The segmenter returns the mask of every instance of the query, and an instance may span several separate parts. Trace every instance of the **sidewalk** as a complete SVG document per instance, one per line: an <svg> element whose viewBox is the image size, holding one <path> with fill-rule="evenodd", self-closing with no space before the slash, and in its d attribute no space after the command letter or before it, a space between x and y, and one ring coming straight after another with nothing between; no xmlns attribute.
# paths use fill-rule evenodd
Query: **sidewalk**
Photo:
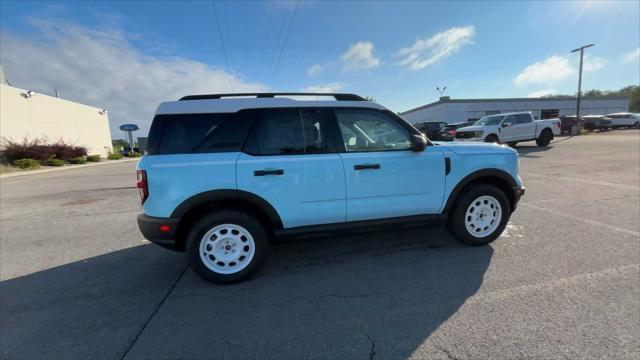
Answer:
<svg viewBox="0 0 640 360"><path fill-rule="evenodd" d="M45 169L35 170L29 170L17 171L5 174L0 174L0 179L10 178L13 177L31 175L44 173L76 169L80 169L88 167L105 165L122 163L125 162L137 161L141 158L126 158L119 160L103 160L100 162L83 164L79 165L67 165L60 167L53 167Z"/></svg>

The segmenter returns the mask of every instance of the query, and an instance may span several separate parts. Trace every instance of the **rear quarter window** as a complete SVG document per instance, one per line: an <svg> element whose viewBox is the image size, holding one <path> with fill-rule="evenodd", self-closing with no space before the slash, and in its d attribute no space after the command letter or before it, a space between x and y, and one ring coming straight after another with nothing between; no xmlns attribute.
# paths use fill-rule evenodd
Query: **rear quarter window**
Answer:
<svg viewBox="0 0 640 360"><path fill-rule="evenodd" d="M149 144L148 155L156 155L230 152L240 151L247 135L255 119L255 112L248 110L235 113L195 114L179 114L157 115L154 119L149 135Z"/></svg>

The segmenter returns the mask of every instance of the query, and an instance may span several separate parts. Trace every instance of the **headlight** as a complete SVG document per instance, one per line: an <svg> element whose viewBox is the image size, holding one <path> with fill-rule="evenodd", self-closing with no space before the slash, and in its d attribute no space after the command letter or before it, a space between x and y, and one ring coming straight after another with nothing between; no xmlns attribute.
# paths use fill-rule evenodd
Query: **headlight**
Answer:
<svg viewBox="0 0 640 360"><path fill-rule="evenodd" d="M484 132L482 131L476 131L475 130L474 135L475 138L482 137Z"/></svg>

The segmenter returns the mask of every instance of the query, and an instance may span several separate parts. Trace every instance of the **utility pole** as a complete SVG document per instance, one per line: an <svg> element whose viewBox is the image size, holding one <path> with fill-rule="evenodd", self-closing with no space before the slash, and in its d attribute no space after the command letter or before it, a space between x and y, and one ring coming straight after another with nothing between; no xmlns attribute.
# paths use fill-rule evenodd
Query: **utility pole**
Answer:
<svg viewBox="0 0 640 360"><path fill-rule="evenodd" d="M580 51L580 55L579 76L576 109L576 114L577 120L581 119L580 118L580 111L581 93L582 71L583 65L584 49L590 47L594 46L596 44L589 44L573 50L570 52L572 53ZM577 135L578 129L578 121L572 127L571 131L572 135Z"/></svg>

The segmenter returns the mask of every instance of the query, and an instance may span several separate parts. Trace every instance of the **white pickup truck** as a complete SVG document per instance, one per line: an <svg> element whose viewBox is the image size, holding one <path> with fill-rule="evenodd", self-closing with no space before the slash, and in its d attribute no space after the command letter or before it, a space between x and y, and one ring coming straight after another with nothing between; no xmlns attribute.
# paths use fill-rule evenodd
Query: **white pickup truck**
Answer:
<svg viewBox="0 0 640 360"><path fill-rule="evenodd" d="M559 119L535 120L531 112L514 112L492 115L483 117L471 126L460 128L456 132L454 141L476 141L481 142L504 143L510 146L515 146L519 142L535 140L538 146L547 146L553 139L554 135L559 135L561 131L561 124Z"/></svg>

